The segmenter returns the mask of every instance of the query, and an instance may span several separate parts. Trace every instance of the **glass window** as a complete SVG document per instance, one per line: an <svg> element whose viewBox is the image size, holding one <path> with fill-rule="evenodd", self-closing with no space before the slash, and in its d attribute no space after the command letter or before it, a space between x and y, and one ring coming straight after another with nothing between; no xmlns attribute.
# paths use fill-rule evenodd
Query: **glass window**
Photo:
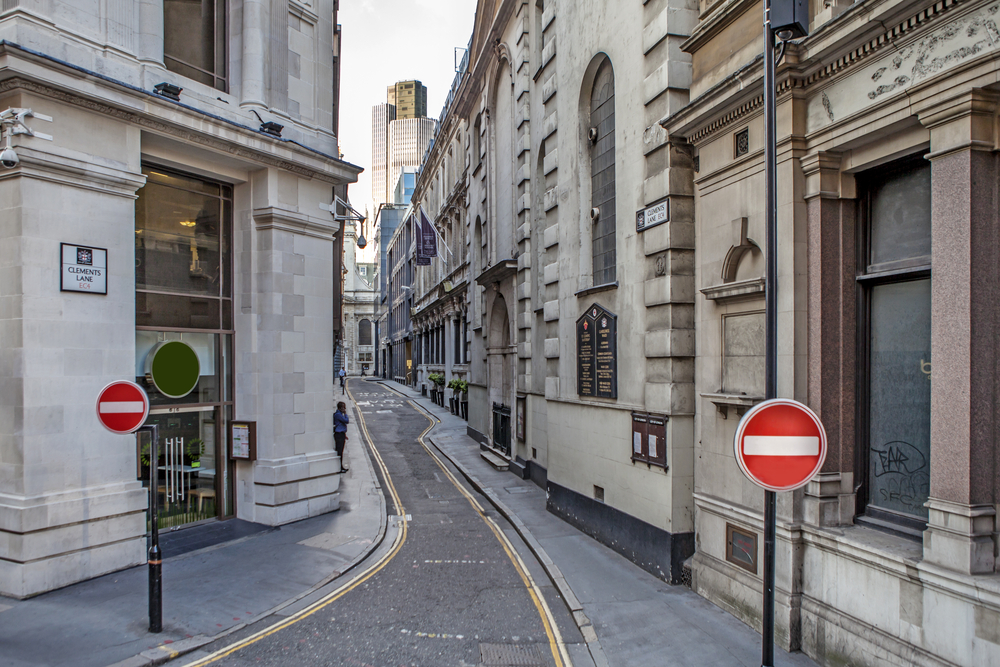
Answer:
<svg viewBox="0 0 1000 667"><path fill-rule="evenodd" d="M372 335L371 322L367 319L363 319L359 321L358 328L358 345L372 345Z"/></svg>
<svg viewBox="0 0 1000 667"><path fill-rule="evenodd" d="M616 279L616 219L615 140L614 77L610 61L606 60L598 67L591 96L591 127L587 135L591 144L592 210L600 211L594 220L592 238L593 266L593 285L613 283Z"/></svg>
<svg viewBox="0 0 1000 667"><path fill-rule="evenodd" d="M862 405L858 473L861 483L858 501L864 516L858 519L918 538L929 513L924 506L929 494L931 353L931 245L931 168L925 160L918 157L858 177L862 195L862 237L858 275L862 355L860 400Z"/></svg>
<svg viewBox="0 0 1000 667"><path fill-rule="evenodd" d="M227 90L226 0L164 0L164 59L167 69L220 90Z"/></svg>

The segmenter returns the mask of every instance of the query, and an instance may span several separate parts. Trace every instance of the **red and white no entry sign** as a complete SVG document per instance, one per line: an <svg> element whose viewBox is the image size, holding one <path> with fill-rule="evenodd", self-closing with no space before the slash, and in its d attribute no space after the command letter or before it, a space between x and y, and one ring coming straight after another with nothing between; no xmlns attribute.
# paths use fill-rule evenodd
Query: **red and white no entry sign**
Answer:
<svg viewBox="0 0 1000 667"><path fill-rule="evenodd" d="M149 414L149 400L147 394L139 385L129 381L116 381L106 386L100 393L97 400L97 415L102 425L110 431L117 434L126 434L134 432L143 424Z"/></svg>
<svg viewBox="0 0 1000 667"><path fill-rule="evenodd" d="M818 417L806 406L791 399L772 399L756 405L746 413L738 426L734 440L735 455L740 468L749 479L763 488L773 491L793 490L805 485L822 468L827 452L827 441L825 431Z"/></svg>

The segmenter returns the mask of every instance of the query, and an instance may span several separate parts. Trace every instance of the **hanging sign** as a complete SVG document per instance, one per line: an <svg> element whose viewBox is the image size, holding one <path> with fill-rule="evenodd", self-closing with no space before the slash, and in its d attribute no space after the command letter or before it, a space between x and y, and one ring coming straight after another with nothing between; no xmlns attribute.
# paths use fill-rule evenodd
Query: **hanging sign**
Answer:
<svg viewBox="0 0 1000 667"><path fill-rule="evenodd" d="M818 473L824 463L827 452L827 441L825 431L818 417L806 405L790 399L772 399L756 405L745 414L737 428L734 440L735 456L742 471L754 483L770 491L788 491L802 487Z"/></svg>
<svg viewBox="0 0 1000 667"><path fill-rule="evenodd" d="M66 243L60 243L61 271L61 291L80 292L107 295L107 250L102 248L80 246Z"/></svg>

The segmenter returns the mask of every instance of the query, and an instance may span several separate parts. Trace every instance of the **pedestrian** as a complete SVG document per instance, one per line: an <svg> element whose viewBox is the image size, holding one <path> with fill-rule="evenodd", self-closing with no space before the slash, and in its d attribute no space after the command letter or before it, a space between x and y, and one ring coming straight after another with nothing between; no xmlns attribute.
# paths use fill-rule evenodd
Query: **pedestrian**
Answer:
<svg viewBox="0 0 1000 667"><path fill-rule="evenodd" d="M341 461L341 473L348 472L348 469L343 464L343 454L347 437L347 426L349 423L349 417L346 410L346 403L342 401L337 403L337 410L334 414L334 430L335 446L337 454Z"/></svg>
<svg viewBox="0 0 1000 667"><path fill-rule="evenodd" d="M339 372L340 385L342 389L342 394L346 394L345 385L346 370L343 367Z"/></svg>

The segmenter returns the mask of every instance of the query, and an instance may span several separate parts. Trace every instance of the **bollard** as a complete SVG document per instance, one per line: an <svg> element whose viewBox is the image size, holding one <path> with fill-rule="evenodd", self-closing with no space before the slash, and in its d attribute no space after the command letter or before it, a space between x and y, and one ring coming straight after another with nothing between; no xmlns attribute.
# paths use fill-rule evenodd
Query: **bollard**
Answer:
<svg viewBox="0 0 1000 667"><path fill-rule="evenodd" d="M162 557L158 542L158 498L157 494L158 484L158 427L154 424L151 428L150 476L150 504L151 542L148 554L149 580L148 584L149 618L149 632L158 633L162 631Z"/></svg>

